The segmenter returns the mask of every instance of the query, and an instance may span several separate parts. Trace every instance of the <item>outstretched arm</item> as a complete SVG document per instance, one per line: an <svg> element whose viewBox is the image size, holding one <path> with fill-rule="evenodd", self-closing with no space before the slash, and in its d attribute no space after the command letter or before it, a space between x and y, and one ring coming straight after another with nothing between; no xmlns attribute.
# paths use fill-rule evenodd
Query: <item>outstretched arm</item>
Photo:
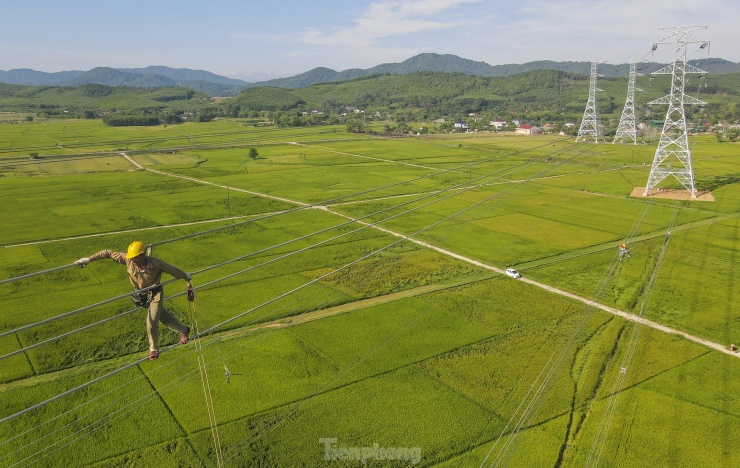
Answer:
<svg viewBox="0 0 740 468"><path fill-rule="evenodd" d="M156 258L150 258L150 262L156 262L161 269L163 271L167 273L176 278L183 279L189 281L191 278L191 274L187 273L182 270L163 261Z"/></svg>
<svg viewBox="0 0 740 468"><path fill-rule="evenodd" d="M90 262L102 259L109 258L116 262L121 264L125 264L125 252L114 252L110 250L103 250L94 254L89 257L83 257L73 263L76 264L83 268Z"/></svg>

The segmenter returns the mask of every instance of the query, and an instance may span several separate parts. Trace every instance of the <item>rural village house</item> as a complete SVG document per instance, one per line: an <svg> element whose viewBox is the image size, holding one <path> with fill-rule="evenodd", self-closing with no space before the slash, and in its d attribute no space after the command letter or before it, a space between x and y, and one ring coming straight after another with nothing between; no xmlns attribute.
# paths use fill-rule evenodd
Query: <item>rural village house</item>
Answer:
<svg viewBox="0 0 740 468"><path fill-rule="evenodd" d="M538 135L543 133L542 128L531 125L525 124L519 125L516 131L517 134L532 135Z"/></svg>
<svg viewBox="0 0 740 468"><path fill-rule="evenodd" d="M489 126L495 127L497 130L503 127L507 127L507 121L503 119L499 118L498 118L489 122Z"/></svg>

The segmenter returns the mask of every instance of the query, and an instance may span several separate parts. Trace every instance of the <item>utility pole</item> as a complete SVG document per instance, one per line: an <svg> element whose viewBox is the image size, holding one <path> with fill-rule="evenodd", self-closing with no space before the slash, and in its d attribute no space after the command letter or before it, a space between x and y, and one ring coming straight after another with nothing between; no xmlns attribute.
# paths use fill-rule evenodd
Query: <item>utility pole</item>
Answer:
<svg viewBox="0 0 740 468"><path fill-rule="evenodd" d="M603 126L600 117L596 100L598 91L603 91L597 88L598 68L598 64L604 62L592 61L591 66L589 96L577 137L576 142L583 137L584 142L587 136L592 136L597 144L599 140L599 137L602 133Z"/></svg>
<svg viewBox="0 0 740 468"><path fill-rule="evenodd" d="M636 68L636 60L632 58L630 66L627 97L613 143L619 140L625 143L625 137L631 139L637 145L637 130L635 108L635 91L640 89L635 87L636 78L638 74Z"/></svg>
<svg viewBox="0 0 740 468"><path fill-rule="evenodd" d="M644 196L648 196L650 191L668 176L674 176L691 195L692 200L696 198L696 191L684 108L685 104L693 105L706 103L684 94L687 73L707 74L706 72L686 63L687 48L689 44L700 43L700 48L704 49L709 45L709 41L696 37L693 33L698 30L707 28L707 26L694 26L690 27L659 28L670 33L668 36L652 45L654 51L659 44L674 44L674 60L672 64L654 72L652 74L668 74L672 75L670 94L647 104L667 104L668 108L658 147L655 154L648 181L645 189Z"/></svg>

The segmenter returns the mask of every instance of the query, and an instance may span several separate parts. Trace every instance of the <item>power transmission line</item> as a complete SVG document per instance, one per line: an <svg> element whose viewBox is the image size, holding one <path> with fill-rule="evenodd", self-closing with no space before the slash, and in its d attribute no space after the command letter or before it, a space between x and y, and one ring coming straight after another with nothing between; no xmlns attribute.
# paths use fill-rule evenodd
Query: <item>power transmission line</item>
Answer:
<svg viewBox="0 0 740 468"><path fill-rule="evenodd" d="M390 244L383 248L366 255L334 271L321 276L259 305L208 329L193 338L195 339L211 333L216 329L221 327L253 311L263 307L319 281L360 261L401 242L440 223L472 208L468 207L455 214L436 223L431 226L420 230L411 236L407 236ZM149 358L144 358L140 360L113 371L107 374L80 385L63 393L27 408L12 415L6 417L0 420L0 424L9 421L30 411L38 408L77 391L85 388L90 385L147 360ZM441 200L438 200L421 206L413 208L406 212L395 215L391 217L362 227L361 229L365 229L371 227L389 219L394 218ZM25 326L24 329L40 323L46 323L70 314L91 308L92 306L80 309ZM239 272L233 273L224 277L205 284L199 288L202 288L223 280L256 268L257 267L253 266ZM520 185L538 176L538 174L515 184L508 188L485 200L487 201ZM577 155L558 163L542 172L540 174L547 172L553 169L576 157ZM442 198L442 200L449 198L463 192L457 192ZM127 296L129 295L125 295L96 304L97 305ZM541 157L543 158L564 150L560 149ZM174 345L161 350L165 352L173 348L178 345ZM310 246L299 250L303 251L314 246ZM223 264L232 263L231 259ZM484 202L479 202L472 206L476 206ZM573 145L567 149L580 145ZM271 263L277 259L267 261ZM531 161L522 164L531 164ZM7 334L14 332L14 330L6 333ZM154 285L149 288L153 288L158 285ZM165 282L161 284L166 284L169 282Z"/></svg>
<svg viewBox="0 0 740 468"><path fill-rule="evenodd" d="M618 374L614 381L598 430L591 447L586 466L598 466L605 445L621 391L634 356L642 325L636 319L622 359ZM675 223L680 201L676 201L668 229L648 282L643 289L643 297L639 311L638 318L644 317L653 294L657 277L663 262L670 238L671 231Z"/></svg>
<svg viewBox="0 0 740 468"><path fill-rule="evenodd" d="M609 267L595 286L592 303L585 306L582 310L580 318L557 344L545 364L520 403L479 466L485 466L493 454L490 466L504 466L512 456L520 441L520 432L522 428L531 426L546 396L554 385L559 376L567 355L573 347L584 328L587 321L596 309L593 304L599 300L607 289L619 263L617 254L615 255ZM638 230L651 204L647 204L631 229L625 242L629 242Z"/></svg>
<svg viewBox="0 0 740 468"><path fill-rule="evenodd" d="M473 208L486 203L497 197L526 183L533 179L566 163L577 157L584 152L590 151L586 148L584 151L565 160L561 161L539 173L517 183L510 187L499 192L457 212L438 221L398 240L390 245L394 245L411 238L438 225L451 220L463 213ZM289 412L289 416L298 411L313 396L304 399L296 405L294 409ZM337 381L347 373L354 369L359 363L354 366L343 373L336 379L324 388L327 388ZM277 423L268 429L265 433L272 431L288 418L281 418L280 422ZM247 444L252 444L265 434L260 434L247 442ZM237 451L226 459L227 461L235 457L239 452ZM314 395L322 391L324 389L314 392ZM385 346L387 342L381 345L381 347ZM394 336L390 341L395 338Z"/></svg>
<svg viewBox="0 0 740 468"><path fill-rule="evenodd" d="M455 172L508 157L524 153L548 146L552 143L549 142L544 144L522 150L515 151L506 155L496 156L479 161L462 165L406 180L330 199L297 207L287 210L260 216L243 221L226 225L216 228L198 232L150 244L149 247L153 247L212 233L247 224L302 210L323 206L335 203L342 200L386 189L403 185L437 176ZM73 263L67 265L56 267L11 278L0 280L0 285L14 282L68 268L78 266Z"/></svg>

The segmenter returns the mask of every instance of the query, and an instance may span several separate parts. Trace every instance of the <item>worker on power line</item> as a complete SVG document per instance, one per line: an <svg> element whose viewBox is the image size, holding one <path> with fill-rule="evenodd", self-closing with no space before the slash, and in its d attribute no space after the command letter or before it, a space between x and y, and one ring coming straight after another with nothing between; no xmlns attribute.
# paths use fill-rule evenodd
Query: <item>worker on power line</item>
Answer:
<svg viewBox="0 0 740 468"><path fill-rule="evenodd" d="M126 265L130 281L137 291L132 295L132 299L138 307L149 307L146 321L150 352L149 358L153 360L159 357L159 334L158 323L160 322L172 330L181 334L179 344L187 344L190 329L163 307L163 287L161 286L145 291L138 290L159 284L162 272L168 273L173 277L190 281L192 275L159 259L145 255L145 245L138 240L129 245L127 252L114 252L110 250L102 250L88 257L81 258L74 263L84 267L93 261L109 258L118 263Z"/></svg>
<svg viewBox="0 0 740 468"><path fill-rule="evenodd" d="M623 244L619 246L619 259L621 262L625 254L628 258L632 258L631 257L629 249L626 244Z"/></svg>

